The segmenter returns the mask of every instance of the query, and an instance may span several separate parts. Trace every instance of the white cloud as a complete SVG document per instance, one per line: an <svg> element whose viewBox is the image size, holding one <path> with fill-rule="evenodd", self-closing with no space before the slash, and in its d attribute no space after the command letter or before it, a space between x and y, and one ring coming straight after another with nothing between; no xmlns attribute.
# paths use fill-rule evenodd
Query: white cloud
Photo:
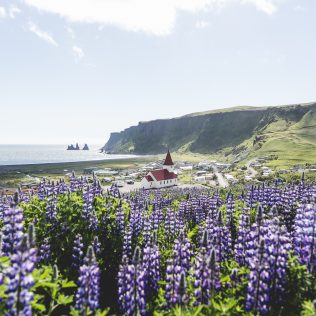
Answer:
<svg viewBox="0 0 316 316"><path fill-rule="evenodd" d="M28 29L37 36L41 39L52 45L57 47L58 45L57 43L50 34L46 32L41 30L36 24L30 21L28 24Z"/></svg>
<svg viewBox="0 0 316 316"><path fill-rule="evenodd" d="M65 26L65 28L68 34L69 34L71 38L75 38L75 34L72 28L68 26Z"/></svg>
<svg viewBox="0 0 316 316"><path fill-rule="evenodd" d="M9 14L10 18L14 19L16 16L16 15L20 13L21 11L19 8L14 5L11 5L9 9Z"/></svg>
<svg viewBox="0 0 316 316"><path fill-rule="evenodd" d="M194 13L202 12L208 10L221 8L227 5L236 3L241 4L247 4L255 6L257 9L269 14L276 12L278 3L282 0L61 0L24 0L24 2L41 10L57 14L73 22L96 23L100 25L113 25L131 31L140 31L156 35L165 35L171 33L175 24L178 11L184 11Z"/></svg>
<svg viewBox="0 0 316 316"><path fill-rule="evenodd" d="M83 48L81 48L77 46L73 46L72 49L73 52L75 56L76 60L77 61L81 60L84 56L85 55L82 49Z"/></svg>
<svg viewBox="0 0 316 316"><path fill-rule="evenodd" d="M195 26L197 27L195 28L202 29L203 29L209 26L209 22L201 20L200 20L198 21L197 21Z"/></svg>
<svg viewBox="0 0 316 316"><path fill-rule="evenodd" d="M0 7L0 18L5 18L6 16L6 9L4 7Z"/></svg>
<svg viewBox="0 0 316 316"><path fill-rule="evenodd" d="M279 1L273 0L243 0L243 2L247 4L247 3L252 4L259 10L264 12L269 15L274 14L277 10L277 2Z"/></svg>
<svg viewBox="0 0 316 316"><path fill-rule="evenodd" d="M305 7L301 5L297 4L299 5L294 6L294 10L297 11L305 11Z"/></svg>

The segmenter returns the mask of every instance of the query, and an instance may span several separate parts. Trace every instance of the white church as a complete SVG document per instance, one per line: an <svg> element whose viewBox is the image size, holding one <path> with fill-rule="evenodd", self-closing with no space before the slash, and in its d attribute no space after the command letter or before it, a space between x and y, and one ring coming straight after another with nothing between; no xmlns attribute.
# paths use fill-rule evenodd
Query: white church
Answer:
<svg viewBox="0 0 316 316"><path fill-rule="evenodd" d="M160 188L168 187L177 185L177 175L174 171L174 166L169 150L168 151L163 165L163 169L160 169L151 171L142 179L141 184L141 188L147 189Z"/></svg>

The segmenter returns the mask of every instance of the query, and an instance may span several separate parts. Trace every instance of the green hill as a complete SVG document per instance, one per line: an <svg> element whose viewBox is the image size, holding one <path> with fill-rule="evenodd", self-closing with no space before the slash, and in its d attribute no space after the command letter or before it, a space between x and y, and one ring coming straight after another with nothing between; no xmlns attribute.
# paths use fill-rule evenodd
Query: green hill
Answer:
<svg viewBox="0 0 316 316"><path fill-rule="evenodd" d="M289 165L307 162L316 163L316 103L271 107L239 107L195 113L172 119L164 119L145 122L140 122L137 126L133 126L118 133L112 133L104 147L105 151L113 153L156 154L164 153L168 149L180 153L190 153L221 157L228 161L242 161L258 156L272 154L279 156L276 164L283 165Z"/></svg>

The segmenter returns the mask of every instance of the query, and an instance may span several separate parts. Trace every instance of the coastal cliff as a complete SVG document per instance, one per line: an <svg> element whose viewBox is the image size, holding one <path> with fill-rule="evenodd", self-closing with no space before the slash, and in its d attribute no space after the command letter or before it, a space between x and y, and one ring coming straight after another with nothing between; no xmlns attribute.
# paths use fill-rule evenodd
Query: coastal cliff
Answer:
<svg viewBox="0 0 316 316"><path fill-rule="evenodd" d="M269 107L240 107L204 112L191 114L176 118L168 119L162 119L145 122L141 122L136 126L130 127L120 132L111 133L110 138L102 149L107 152L118 154L158 154L166 152L168 148L173 151L191 152L205 154L213 153L226 148L233 148L240 145L247 140L251 140L253 145L262 146L267 140L269 133L277 131L279 133L290 131L292 134L299 133L301 138L304 138L303 128L308 134L316 123L316 103Z"/></svg>

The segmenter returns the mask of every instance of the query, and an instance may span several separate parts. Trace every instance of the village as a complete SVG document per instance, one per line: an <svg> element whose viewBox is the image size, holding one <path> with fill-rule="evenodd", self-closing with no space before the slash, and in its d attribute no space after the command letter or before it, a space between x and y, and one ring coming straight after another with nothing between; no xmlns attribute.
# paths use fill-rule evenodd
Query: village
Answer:
<svg viewBox="0 0 316 316"><path fill-rule="evenodd" d="M98 177L103 185L109 185L113 184L120 188L121 192L126 192L141 189L157 189L174 186L185 187L220 187L224 188L238 184L253 183L258 183L275 177L277 172L264 164L275 157L260 157L251 160L243 166L237 167L232 164L213 160L209 161L202 161L195 163L188 161L174 161L170 152L168 151L164 159L159 160L148 163L138 168L121 170L109 168L101 168L94 167L86 168L82 171L87 177L94 175ZM294 172L302 173L305 172L316 172L316 168L306 169L300 166L289 169L281 169L278 173L284 174ZM70 177L72 173L67 173L66 176Z"/></svg>
<svg viewBox="0 0 316 316"><path fill-rule="evenodd" d="M93 162L82 168L76 168L76 174L85 176L89 182L93 182L94 177L97 177L104 188L114 185L118 187L121 192L128 192L143 189L147 190L158 189L176 186L180 188L201 187L210 188L220 188L235 187L241 185L259 184L264 182L275 181L282 183L288 179L295 177L299 178L302 173L308 174L314 178L316 174L316 165L307 166L297 165L287 169L273 168L269 162L277 159L277 157L272 155L253 158L242 164L229 163L215 160L204 160L195 162L182 160L173 159L172 153L168 151L163 159L154 158L151 162L150 158L145 161L137 163L137 166L131 167L126 167L119 165L115 166L111 165L107 167L93 166ZM13 194L17 185L23 190L35 189L41 180L41 176L35 172L15 171L16 176L22 175L21 180L17 180L10 185L0 183L0 194ZM69 180L73 174L73 169L67 167L58 171L58 175L54 173L45 175L53 181L57 181L62 177Z"/></svg>

